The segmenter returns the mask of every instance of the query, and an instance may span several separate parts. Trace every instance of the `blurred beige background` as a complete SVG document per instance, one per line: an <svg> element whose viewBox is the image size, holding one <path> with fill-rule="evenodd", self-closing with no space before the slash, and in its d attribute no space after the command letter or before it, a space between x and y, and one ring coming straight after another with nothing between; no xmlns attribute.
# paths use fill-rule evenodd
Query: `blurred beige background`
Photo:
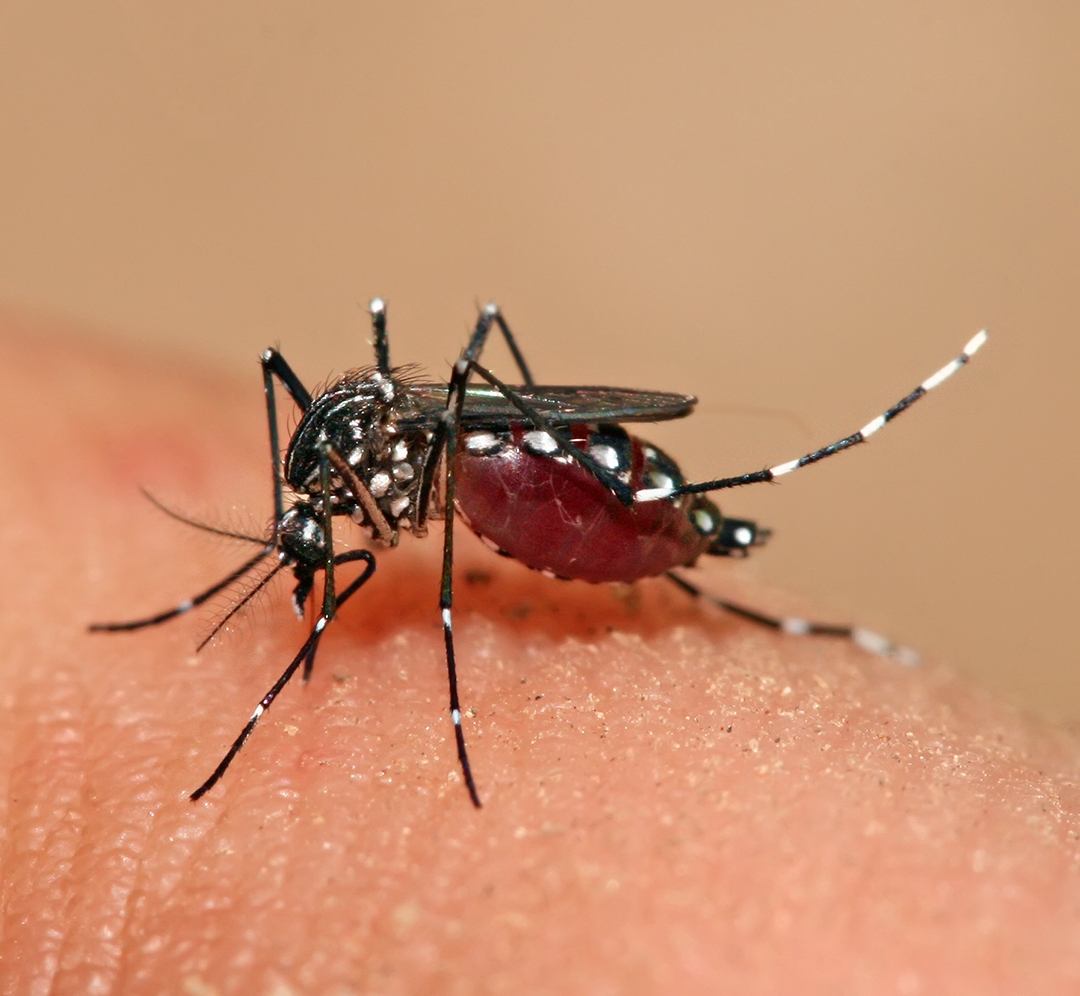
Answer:
<svg viewBox="0 0 1080 996"><path fill-rule="evenodd" d="M695 418L648 432L696 477L740 472L781 461L855 429L947 360L984 324L994 339L970 369L864 448L771 486L723 496L723 507L774 526L775 540L753 563L760 576L814 597L827 617L849 617L903 639L1047 716L1080 720L1080 671L1073 641L1077 606L1077 337L1080 194L1080 6L1068 3L698 3L486 4L226 3L79 5L8 0L0 11L0 306L83 321L100 335L180 356L257 381L257 352L277 342L309 384L369 358L364 302L375 293L388 298L395 361L418 360L441 377L471 324L476 304L494 296L503 306L541 381L607 383L695 392L703 401Z"/></svg>

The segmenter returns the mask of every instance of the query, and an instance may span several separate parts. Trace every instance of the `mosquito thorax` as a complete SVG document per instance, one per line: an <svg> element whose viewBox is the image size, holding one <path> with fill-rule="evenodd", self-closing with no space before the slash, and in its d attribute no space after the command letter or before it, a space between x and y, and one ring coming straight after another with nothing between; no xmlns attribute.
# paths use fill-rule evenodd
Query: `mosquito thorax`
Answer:
<svg viewBox="0 0 1080 996"><path fill-rule="evenodd" d="M420 412L404 388L412 381L410 368L398 368L389 377L371 368L348 373L315 398L292 437L285 464L286 481L299 495L321 496L319 446L328 444L339 463L331 470L330 486L334 514L348 515L372 532L374 539L395 543L398 529L413 529L418 517L416 505L433 431L415 427ZM383 518L383 523L373 521L371 510L357 491L357 481L365 488ZM387 525L394 535L386 535Z"/></svg>

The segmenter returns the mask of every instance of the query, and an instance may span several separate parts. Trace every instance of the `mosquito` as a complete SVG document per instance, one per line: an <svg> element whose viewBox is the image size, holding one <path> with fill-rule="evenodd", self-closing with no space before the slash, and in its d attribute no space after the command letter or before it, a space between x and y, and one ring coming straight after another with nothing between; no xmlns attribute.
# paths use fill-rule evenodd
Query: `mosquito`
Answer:
<svg viewBox="0 0 1080 996"><path fill-rule="evenodd" d="M131 631L160 624L186 613L261 568L266 571L207 637L207 642L258 591L284 570L293 573L293 605L301 619L322 574L321 604L307 639L259 704L214 771L189 797L197 801L217 784L268 709L299 669L308 681L323 634L342 606L373 577L377 561L370 549L335 551L334 517L351 518L378 548L395 547L404 531L423 537L431 520L445 520L439 602L449 689L449 708L461 773L473 805L481 807L463 732L452 618L455 518L459 517L491 548L549 576L599 583L665 576L685 592L750 621L790 634L846 637L864 650L912 665L915 654L863 628L772 616L709 594L676 572L705 556L745 556L771 534L753 521L724 516L707 493L774 480L862 443L963 367L988 339L985 330L974 336L956 357L860 430L803 456L762 470L696 483L687 482L674 459L624 428L627 423L665 421L689 416L697 401L690 395L603 387L537 385L507 322L494 302L483 308L447 384L424 382L416 366L391 366L384 301L370 302L375 365L350 371L317 395L308 391L279 351L268 348L261 357L272 461L274 515L268 537L256 537L216 529L164 509L186 523L260 545L260 550L219 582L167 611L133 621L92 624L91 631ZM506 384L480 362L493 328L501 334L518 370L520 384ZM275 384L280 383L302 415L282 455ZM341 588L338 570L349 563L363 564L360 575Z"/></svg>

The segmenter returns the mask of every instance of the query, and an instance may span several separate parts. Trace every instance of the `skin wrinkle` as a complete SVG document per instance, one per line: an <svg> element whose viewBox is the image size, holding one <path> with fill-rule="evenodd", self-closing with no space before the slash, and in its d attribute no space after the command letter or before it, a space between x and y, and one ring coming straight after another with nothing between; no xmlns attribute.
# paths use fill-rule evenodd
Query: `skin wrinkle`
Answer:
<svg viewBox="0 0 1080 996"><path fill-rule="evenodd" d="M257 625L242 625L196 657L191 651L202 622L191 615L145 633L86 635L85 622L173 605L233 567L237 550L166 519L138 496L140 482L184 509L222 499L265 515L269 484L259 385L207 385L208 375L132 361L67 339L26 341L0 335L0 387L18 412L47 370L59 401L39 415L40 447L21 453L0 521L23 523L4 556L32 568L0 577L10 655L1 661L16 727L1 878L0 978L14 992L85 992L97 968L114 966L113 993L172 992L201 985L223 993L271 992L278 982L298 992L539 992L822 993L1073 993L1080 984L1079 753L1073 736L1027 723L933 666L910 672L837 641L783 638L700 605L658 581L616 597L609 586L551 581L483 550L461 530L456 612L465 727L486 808L474 813L460 783L445 700L437 606L439 536L380 555L378 573L328 630L311 685L290 684L220 785L196 806L187 801L306 634L280 590ZM806 610L726 563L703 572L702 583L761 608ZM78 518L47 469L61 444L82 491Z"/></svg>

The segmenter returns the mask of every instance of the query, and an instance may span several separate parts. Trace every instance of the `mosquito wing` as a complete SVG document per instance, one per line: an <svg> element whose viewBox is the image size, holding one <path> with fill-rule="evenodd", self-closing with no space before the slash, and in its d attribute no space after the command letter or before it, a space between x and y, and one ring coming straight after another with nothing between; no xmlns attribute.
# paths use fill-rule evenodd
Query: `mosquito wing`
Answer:
<svg viewBox="0 0 1080 996"><path fill-rule="evenodd" d="M525 386L511 385L512 389L522 400L542 414L553 426L560 427L589 422L656 422L681 418L690 414L698 400L692 396L672 393L592 386ZM467 389L462 424L465 429L499 429L529 422L520 410L496 389L488 385L470 385ZM407 427L431 424L446 407L448 387L442 384L410 384L406 389L417 413L400 419L400 424Z"/></svg>

